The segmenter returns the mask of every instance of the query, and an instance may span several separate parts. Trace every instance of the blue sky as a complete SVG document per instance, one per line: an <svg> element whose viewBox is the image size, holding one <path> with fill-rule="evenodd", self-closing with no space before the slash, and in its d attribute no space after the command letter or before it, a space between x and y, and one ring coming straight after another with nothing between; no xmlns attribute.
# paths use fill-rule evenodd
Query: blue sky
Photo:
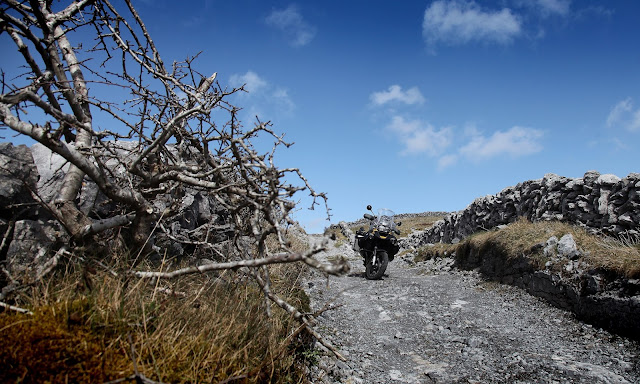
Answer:
<svg viewBox="0 0 640 384"><path fill-rule="evenodd" d="M219 82L233 86L245 84L249 93L237 95L234 101L242 108L245 126L252 126L256 114L296 145L276 153L276 164L282 167L298 166L316 190L328 193L333 222L361 218L367 204L392 209L398 213L461 210L479 196L496 193L509 186L550 173L579 178L589 169L621 176L640 171L640 29L640 2L633 0L587 1L553 0L514 0L480 1L453 0L423 1L341 0L305 1L219 0L182 2L145 0L135 3L166 63L201 52L196 66L202 73L218 72ZM324 210L307 211L310 202L300 195L300 210L294 215L309 232L317 232L329 225Z"/></svg>

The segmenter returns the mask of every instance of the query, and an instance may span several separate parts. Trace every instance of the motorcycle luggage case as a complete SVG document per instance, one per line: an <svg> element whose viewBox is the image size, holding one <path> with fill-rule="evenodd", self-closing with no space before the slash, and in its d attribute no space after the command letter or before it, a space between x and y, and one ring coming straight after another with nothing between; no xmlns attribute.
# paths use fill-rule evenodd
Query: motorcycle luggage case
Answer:
<svg viewBox="0 0 640 384"><path fill-rule="evenodd" d="M366 237L366 233L364 232L362 228L356 232L354 239L353 250L357 252L359 252L361 248L360 245L360 241Z"/></svg>
<svg viewBox="0 0 640 384"><path fill-rule="evenodd" d="M360 251L359 240L364 237L364 236L356 234L354 241L353 247L352 248L355 252L359 252Z"/></svg>

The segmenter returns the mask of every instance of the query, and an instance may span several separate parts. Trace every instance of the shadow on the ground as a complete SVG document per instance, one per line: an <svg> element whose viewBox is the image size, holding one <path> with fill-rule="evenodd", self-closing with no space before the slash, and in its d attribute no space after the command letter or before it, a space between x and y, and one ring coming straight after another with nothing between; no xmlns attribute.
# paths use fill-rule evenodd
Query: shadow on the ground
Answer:
<svg viewBox="0 0 640 384"><path fill-rule="evenodd" d="M364 270L363 272L353 272L348 274L347 277L353 277L366 279ZM386 273L382 275L384 276L379 280L384 280L384 278L388 278L390 274Z"/></svg>

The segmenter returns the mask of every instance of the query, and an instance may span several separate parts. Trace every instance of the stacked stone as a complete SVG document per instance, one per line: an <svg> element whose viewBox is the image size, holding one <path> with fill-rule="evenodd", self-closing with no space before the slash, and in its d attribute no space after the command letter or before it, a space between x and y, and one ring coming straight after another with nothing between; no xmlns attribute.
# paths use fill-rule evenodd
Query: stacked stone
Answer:
<svg viewBox="0 0 640 384"><path fill-rule="evenodd" d="M475 199L465 210L451 214L437 222L429 230L416 234L404 243L410 246L419 246L424 244L441 242L448 243L454 242L480 230L486 230L510 223L523 216L531 221L558 220L580 225L592 230L615 236L623 235L634 236L640 235L640 173L632 173L622 179L614 175L589 171L581 178L569 178L551 174L545 175L542 179L526 181L505 189L495 195L490 195Z"/></svg>

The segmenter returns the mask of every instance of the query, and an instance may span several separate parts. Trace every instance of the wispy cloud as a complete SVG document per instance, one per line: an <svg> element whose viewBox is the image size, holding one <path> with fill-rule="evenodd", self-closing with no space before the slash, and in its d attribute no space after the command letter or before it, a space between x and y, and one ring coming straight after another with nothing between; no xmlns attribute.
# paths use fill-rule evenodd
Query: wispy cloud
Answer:
<svg viewBox="0 0 640 384"><path fill-rule="evenodd" d="M512 157L518 157L532 154L543 150L540 141L544 133L540 130L530 128L515 126L506 131L496 131L492 135L487 137L476 131L472 133L470 141L459 150L460 154L474 161L486 159L502 155L508 155Z"/></svg>
<svg viewBox="0 0 640 384"><path fill-rule="evenodd" d="M379 106L393 102L398 102L410 105L424 103L425 99L417 87L413 87L405 91L402 90L401 86L397 85L392 85L385 91L375 92L370 95L370 99L373 104Z"/></svg>
<svg viewBox="0 0 640 384"><path fill-rule="evenodd" d="M540 141L544 135L543 131L537 129L515 126L505 131L496 131L489 135L484 135L473 125L468 125L463 129L450 126L438 129L427 122L415 119L410 120L396 114L387 126L387 130L394 134L403 147L401 155L426 155L436 160L438 171L455 165L462 160L477 162L483 161L502 156L508 156L515 158L534 154L544 149ZM456 134L457 129L463 131Z"/></svg>
<svg viewBox="0 0 640 384"><path fill-rule="evenodd" d="M390 124L387 126L388 130L396 135L404 146L403 154L416 154L425 153L431 156L436 156L441 154L452 143L452 132L451 128L447 127L439 129L434 128L432 125L419 120L407 120L401 116L394 116Z"/></svg>
<svg viewBox="0 0 640 384"><path fill-rule="evenodd" d="M636 132L640 131L640 108L634 110L633 101L630 97L617 103L611 110L607 118L606 123L607 127L610 128L621 127L631 132Z"/></svg>
<svg viewBox="0 0 640 384"><path fill-rule="evenodd" d="M540 9L543 14L546 15L550 14L565 15L569 13L570 9L571 0L538 0L534 2Z"/></svg>
<svg viewBox="0 0 640 384"><path fill-rule="evenodd" d="M540 16L544 17L555 16L565 16L569 15L571 8L571 0L515 0L512 4L516 7L522 8L534 13L534 16Z"/></svg>
<svg viewBox="0 0 640 384"><path fill-rule="evenodd" d="M247 93L241 93L237 96L243 99L243 104L250 117L259 116L264 117L267 110L271 116L266 116L271 119L274 114L279 115L291 115L295 108L295 104L289 95L287 89L273 85L261 77L255 72L250 70L243 74L233 74L230 78L229 82L232 87L238 87L243 86Z"/></svg>
<svg viewBox="0 0 640 384"><path fill-rule="evenodd" d="M243 74L233 74L230 78L230 84L234 87L239 87L244 85L246 91L250 93L256 93L260 92L267 86L267 82L261 78L258 74L250 70Z"/></svg>
<svg viewBox="0 0 640 384"><path fill-rule="evenodd" d="M266 24L283 32L289 41L290 45L297 47L301 47L310 43L317 34L317 29L306 21L298 10L297 6L293 4L284 9L272 11L265 19Z"/></svg>
<svg viewBox="0 0 640 384"><path fill-rule="evenodd" d="M437 164L437 169L440 170L447 168L456 164L458 160L458 156L455 154L447 154L440 157L439 158Z"/></svg>
<svg viewBox="0 0 640 384"><path fill-rule="evenodd" d="M272 101L276 106L278 110L286 112L287 114L291 114L295 109L295 105L290 96L287 90L283 88L277 88L271 93Z"/></svg>
<svg viewBox="0 0 640 384"><path fill-rule="evenodd" d="M404 91L400 85L392 85L386 90L372 93L369 97L372 105L379 106L382 113L391 119L385 128L401 146L400 154L406 156L426 156L432 158L440 171L453 166L462 161L468 161L477 162L505 155L514 158L533 154L542 150L541 140L544 134L541 130L519 126L515 126L505 131L495 131L489 135L485 135L472 123L467 123L462 127L448 126L437 128L427 121L408 117L396 108L396 104L412 105L424 103L425 98L416 86Z"/></svg>
<svg viewBox="0 0 640 384"><path fill-rule="evenodd" d="M473 41L490 43L507 44L520 34L522 30L520 18L508 8L504 8L498 11L484 10L473 1L455 0L440 0L433 3L425 10L423 24L423 37L430 48L434 49L438 44L455 45L462 45Z"/></svg>

